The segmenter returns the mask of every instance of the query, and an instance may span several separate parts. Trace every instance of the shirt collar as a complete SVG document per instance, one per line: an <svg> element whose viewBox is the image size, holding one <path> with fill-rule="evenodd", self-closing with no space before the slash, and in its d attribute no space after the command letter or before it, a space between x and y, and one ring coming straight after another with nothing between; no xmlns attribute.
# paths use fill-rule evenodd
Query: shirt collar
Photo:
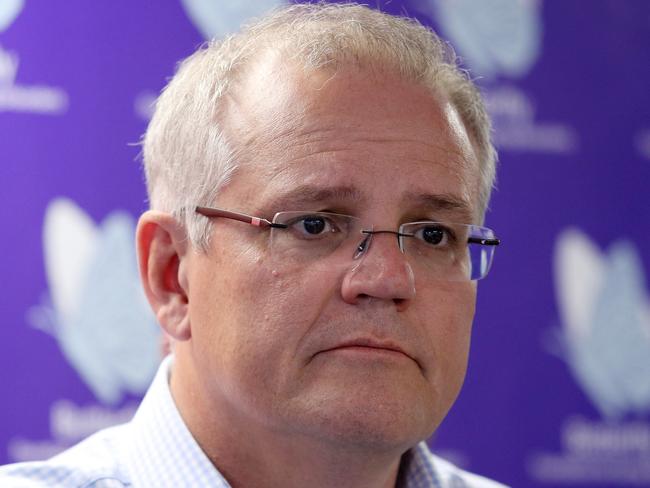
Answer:
<svg viewBox="0 0 650 488"><path fill-rule="evenodd" d="M163 361L152 384L132 421L132 436L128 461L134 486L210 486L224 488L231 486L215 468L196 442L183 421L172 397L169 387L169 378L173 357L168 355Z"/></svg>
<svg viewBox="0 0 650 488"><path fill-rule="evenodd" d="M435 467L434 457L424 440L418 444L402 456L400 471L400 479L404 481L399 486L405 488L440 488L443 486L438 472Z"/></svg>

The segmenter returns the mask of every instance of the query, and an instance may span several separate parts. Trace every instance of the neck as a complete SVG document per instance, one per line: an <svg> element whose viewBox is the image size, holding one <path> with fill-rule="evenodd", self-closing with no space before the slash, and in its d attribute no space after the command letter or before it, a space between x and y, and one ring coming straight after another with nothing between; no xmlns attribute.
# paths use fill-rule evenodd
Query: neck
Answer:
<svg viewBox="0 0 650 488"><path fill-rule="evenodd" d="M351 488L372 486L382 488L395 487L401 458L404 449L384 450L350 444L346 444L345 440L335 441L273 431L264 425L243 416L240 410L227 404L215 405L196 393L202 391L200 383L195 376L185 374L192 368L184 368L177 355L172 374L171 389L174 400L185 423L199 445L211 462L228 481L233 488L247 487L262 488L282 486L287 487Z"/></svg>

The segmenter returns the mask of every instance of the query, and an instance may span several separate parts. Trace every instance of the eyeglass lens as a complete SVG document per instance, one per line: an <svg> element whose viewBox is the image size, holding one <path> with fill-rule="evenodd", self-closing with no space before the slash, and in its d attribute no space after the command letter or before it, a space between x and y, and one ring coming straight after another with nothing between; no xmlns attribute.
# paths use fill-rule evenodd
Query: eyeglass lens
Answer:
<svg viewBox="0 0 650 488"><path fill-rule="evenodd" d="M490 229L472 225L426 222L415 222L401 225L395 242L405 254L416 274L421 273L420 279L433 280L464 281L481 279L488 273L493 257L495 247L468 242L469 238L491 239L495 236ZM322 212L309 213L301 212L280 212L273 218L273 223L284 224L286 228L271 228L271 254L284 266L302 266L326 260L332 266L348 266L353 259L361 253L369 252L371 239L361 231L368 231L372 226L363 225L359 218L338 214Z"/></svg>

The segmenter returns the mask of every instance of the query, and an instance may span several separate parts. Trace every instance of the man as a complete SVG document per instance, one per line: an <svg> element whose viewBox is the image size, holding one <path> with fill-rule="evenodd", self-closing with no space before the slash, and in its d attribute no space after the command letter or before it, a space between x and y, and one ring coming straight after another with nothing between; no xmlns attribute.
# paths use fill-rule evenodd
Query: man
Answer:
<svg viewBox="0 0 650 488"><path fill-rule="evenodd" d="M32 479L65 486L407 487L442 486L492 487L501 485L462 471L431 454L423 442L435 431L456 398L464 378L476 295L476 280L487 274L497 239L482 223L494 176L495 154L489 139L489 121L475 87L456 66L445 45L421 25L358 6L316 5L287 6L223 41L212 43L185 60L160 98L144 140L144 158L151 208L140 219L136 238L144 290L173 348L132 422L99 433L48 462L4 468L16 483Z"/></svg>

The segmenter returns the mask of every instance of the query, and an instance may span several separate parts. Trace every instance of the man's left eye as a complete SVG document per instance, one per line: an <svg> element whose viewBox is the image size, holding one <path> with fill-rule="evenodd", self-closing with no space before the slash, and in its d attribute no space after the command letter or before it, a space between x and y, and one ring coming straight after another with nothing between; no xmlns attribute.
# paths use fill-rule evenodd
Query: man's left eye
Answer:
<svg viewBox="0 0 650 488"><path fill-rule="evenodd" d="M416 237L433 246L440 247L448 244L450 239L454 239L449 229L439 225L428 225L430 226L423 227L416 232Z"/></svg>
<svg viewBox="0 0 650 488"><path fill-rule="evenodd" d="M327 221L324 217L320 216L310 216L303 218L302 222L305 232L310 234L315 235L319 234L326 230L329 226Z"/></svg>

